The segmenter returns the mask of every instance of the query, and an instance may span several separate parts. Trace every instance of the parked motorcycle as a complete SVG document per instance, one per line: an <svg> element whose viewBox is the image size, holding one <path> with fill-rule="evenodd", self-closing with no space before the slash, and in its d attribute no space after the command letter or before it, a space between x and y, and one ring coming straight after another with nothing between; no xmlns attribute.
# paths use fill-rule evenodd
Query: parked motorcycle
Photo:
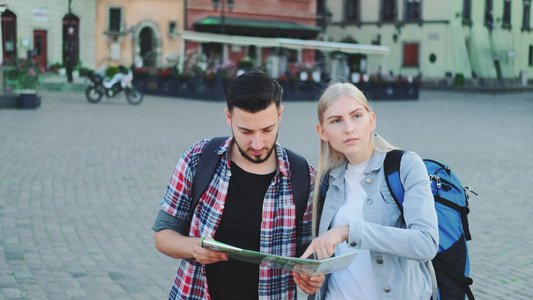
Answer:
<svg viewBox="0 0 533 300"><path fill-rule="evenodd" d="M87 75L91 82L85 93L87 100L91 103L96 103L100 102L104 95L109 98L114 98L120 95L125 94L127 101L133 105L137 105L141 103L144 96L132 83L133 75L130 69L126 72L125 67L119 68L119 72L110 79L106 79L100 74L92 72Z"/></svg>

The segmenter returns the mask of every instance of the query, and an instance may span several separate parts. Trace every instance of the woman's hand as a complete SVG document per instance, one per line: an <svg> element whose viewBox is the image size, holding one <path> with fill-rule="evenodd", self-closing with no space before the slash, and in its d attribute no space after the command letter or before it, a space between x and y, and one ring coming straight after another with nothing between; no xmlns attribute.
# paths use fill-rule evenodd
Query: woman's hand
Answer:
<svg viewBox="0 0 533 300"><path fill-rule="evenodd" d="M325 279L325 276L321 273L317 276L311 277L305 273L303 273L293 272L294 281L303 292L310 295L315 293L319 290L323 283Z"/></svg>
<svg viewBox="0 0 533 300"><path fill-rule="evenodd" d="M302 256L302 258L308 258L311 254L316 253L317 259L321 260L327 258L331 257L335 252L336 245L347 240L349 233L349 225L343 225L331 229L324 234L314 239Z"/></svg>

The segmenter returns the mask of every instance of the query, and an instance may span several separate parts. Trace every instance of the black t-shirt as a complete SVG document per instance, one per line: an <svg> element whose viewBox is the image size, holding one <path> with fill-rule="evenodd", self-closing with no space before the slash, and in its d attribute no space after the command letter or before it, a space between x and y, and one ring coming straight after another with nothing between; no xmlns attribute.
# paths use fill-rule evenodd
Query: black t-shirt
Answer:
<svg viewBox="0 0 533 300"><path fill-rule="evenodd" d="M265 194L276 172L264 175L259 175L246 172L232 162L231 167L231 175L223 214L215 235L214 239L227 244L248 250L259 251L260 247L260 230L262 218L262 207ZM228 261L205 265L209 291L212 299L217 300L229 299L233 300L238 299L249 300L258 298L259 265L235 260L230 258Z"/></svg>

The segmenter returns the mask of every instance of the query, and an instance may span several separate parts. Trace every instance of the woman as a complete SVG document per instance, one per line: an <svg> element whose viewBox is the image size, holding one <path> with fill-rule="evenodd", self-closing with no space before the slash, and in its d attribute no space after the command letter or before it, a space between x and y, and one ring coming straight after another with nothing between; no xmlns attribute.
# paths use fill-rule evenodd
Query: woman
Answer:
<svg viewBox="0 0 533 300"><path fill-rule="evenodd" d="M313 224L315 238L302 257L308 257L314 253L320 259L355 251L359 252L347 270L334 273L327 277L320 290L321 299L430 299L432 292L431 276L425 264L436 255L438 247L438 227L434 203L425 166L421 158L413 152L406 152L401 159L400 174L405 191L404 212L403 217L387 187L382 166L387 152L395 148L384 139L373 133L376 126L376 119L365 96L352 83L332 82L319 99L317 129L321 142L317 179L315 186ZM308 282L306 277L295 273L295 280L304 292L313 292L312 287L307 291L305 287L317 286L312 282ZM329 186L324 202L320 203L320 190L325 173Z"/></svg>

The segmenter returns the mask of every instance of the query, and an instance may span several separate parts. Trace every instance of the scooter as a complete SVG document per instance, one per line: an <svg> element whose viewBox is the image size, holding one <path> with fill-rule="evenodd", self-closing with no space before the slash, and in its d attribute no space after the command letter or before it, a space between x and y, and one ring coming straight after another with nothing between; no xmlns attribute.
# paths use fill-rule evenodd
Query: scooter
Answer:
<svg viewBox="0 0 533 300"><path fill-rule="evenodd" d="M124 68L112 77L113 78L107 80L100 74L92 72L87 75L91 82L85 93L87 100L91 103L96 103L100 102L104 95L109 98L114 98L124 93L128 102L133 105L137 105L141 103L144 96L132 83L133 75L130 69L126 74L122 71L126 70Z"/></svg>

